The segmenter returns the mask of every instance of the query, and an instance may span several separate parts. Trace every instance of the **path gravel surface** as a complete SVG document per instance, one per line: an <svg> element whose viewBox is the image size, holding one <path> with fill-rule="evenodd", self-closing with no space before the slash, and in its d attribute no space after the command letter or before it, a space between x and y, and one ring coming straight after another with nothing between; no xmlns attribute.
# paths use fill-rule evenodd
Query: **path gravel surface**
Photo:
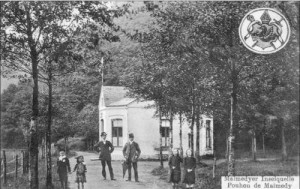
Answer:
<svg viewBox="0 0 300 189"><path fill-rule="evenodd" d="M125 181L127 177L127 174L123 180L123 177L121 161L112 161L112 165L115 175L116 181L111 181L109 177L104 181L101 172L102 171L101 162L99 161L91 160L97 158L97 153L81 152L77 152L77 155L83 155L84 157L87 168L87 172L86 176L87 180L87 183L85 183L85 189L111 189L115 188L122 189L167 189L172 188L170 183L168 183L163 180L159 179L159 177L151 174L151 171L155 168L159 166L159 162L142 161L138 162L139 179L141 181L137 183L133 181L129 182ZM75 183L76 174L74 171L69 177L69 185L70 189L77 189L77 183ZM70 162L72 171L76 163L76 159L71 157ZM109 175L108 169L106 165L107 176ZM134 178L133 171L132 169L132 178Z"/></svg>

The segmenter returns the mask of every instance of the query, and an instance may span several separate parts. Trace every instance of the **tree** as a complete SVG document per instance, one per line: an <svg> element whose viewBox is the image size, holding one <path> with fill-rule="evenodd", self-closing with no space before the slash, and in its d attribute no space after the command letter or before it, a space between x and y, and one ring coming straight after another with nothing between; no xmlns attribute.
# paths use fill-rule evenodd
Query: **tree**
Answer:
<svg viewBox="0 0 300 189"><path fill-rule="evenodd" d="M299 70L295 69L298 65L299 39L299 18L296 16L299 15L299 3L294 3L278 2L276 3L270 3L270 6L273 6L282 12L288 20L291 26L291 34L290 41L284 49L277 53L268 57L267 61L271 62L268 72L264 72L264 77L255 78L249 81L246 85L248 93L244 99L249 99L248 106L253 108L247 109L249 114L250 111L253 117L255 115L258 123L257 126L257 131L262 133L264 144L264 137L268 130L270 130L269 126L265 123L271 116L276 117L281 120L282 156L285 161L287 157L286 146L285 129L293 128L297 130L293 122L298 119L296 115L300 110L296 108L299 102L299 88L296 81L299 77ZM289 122L288 126L285 124Z"/></svg>
<svg viewBox="0 0 300 189"><path fill-rule="evenodd" d="M239 25L239 21L249 10L262 5L259 3L228 2L220 3L208 2L206 3L195 3L194 6L181 6L187 9L186 13L189 13L190 18L202 18L198 25L195 26L195 32L198 32L201 37L198 37L197 41L193 47L195 49L197 56L204 55L202 51L207 52L209 61L212 66L212 70L210 73L217 85L218 86L222 86L229 87L230 91L231 106L230 111L229 145L228 175L234 175L234 137L236 130L238 115L237 110L238 106L237 99L245 82L254 78L262 78L262 73L266 74L270 65L266 58L266 56L256 55L246 50L239 42L239 38L237 33ZM225 97L226 97L229 91L223 88L221 88ZM201 44L202 48L196 44ZM250 58L252 62L248 62Z"/></svg>
<svg viewBox="0 0 300 189"><path fill-rule="evenodd" d="M184 96L185 101L188 106L187 116L191 121L191 130L193 129L194 117L197 106L196 101L200 98L206 105L200 107L205 108L204 112L224 112L224 106L222 111L216 109L216 104L220 102L225 105L230 101L229 145L228 175L234 175L234 140L240 115L240 105L237 100L242 100L241 94L249 92L248 86L254 87L250 83L255 80L264 79L274 72L279 72L275 68L279 65L283 64L283 60L272 62L269 56L258 55L251 52L241 45L238 33L238 28L241 20L248 11L261 6L268 7L273 7L272 3L264 2L201 2L177 3L169 3L164 10L154 11L154 15L157 20L158 27L153 28L155 35L150 35L149 44L154 43L152 50L147 49L150 55L147 56L148 64L144 62L143 68L136 69L139 75L146 74L143 76L132 76L131 78L136 81L136 86L142 88L145 80L148 76L147 74L153 75L150 69L153 64L157 65L156 70L164 74L163 80L164 88L164 98L169 99L168 91ZM201 95L198 96L196 91L200 92L207 91L212 94L213 99L201 99ZM204 82L199 85L194 82L200 80L199 71L203 74ZM173 85L171 85L176 82L180 87L181 91L174 92ZM152 89L148 87L149 91L139 91L131 90L138 94L151 93ZM177 74L176 66L180 67L180 71L185 74ZM177 81L176 78L179 75L181 76ZM180 65L180 61L186 63ZM187 69L183 69L186 64ZM173 82L169 82L168 77ZM202 73L201 69L205 69ZM172 98L176 98L173 94Z"/></svg>
<svg viewBox="0 0 300 189"><path fill-rule="evenodd" d="M3 20L2 25L3 25L1 34L4 39L4 46L2 50L4 57L3 63L6 67L32 75L33 81L32 113L30 148L30 188L39 188L38 171L38 146L37 121L39 113L38 102L38 79L39 75L38 68L40 62L44 60L45 53L51 42L51 35L53 31L51 27L59 21L67 20L70 18L72 9L71 4L73 3L65 2L56 3L28 2L4 2L1 7L2 7L1 13L6 13L2 16ZM57 13L53 15L53 11ZM55 26L54 29L58 29Z"/></svg>
<svg viewBox="0 0 300 189"><path fill-rule="evenodd" d="M87 28L91 29L96 26L102 24L102 29L109 27L113 28L112 16L119 16L120 9L108 11L104 4L97 2L11 2L4 2L0 13L4 13L2 23L4 30L1 31L1 39L4 38L4 48L0 48L4 55L4 66L10 68L10 71L15 70L32 75L34 83L33 94L33 101L32 114L33 118L31 132L31 138L30 155L31 159L30 170L30 184L31 188L38 188L38 158L37 153L38 145L37 141L38 136L36 132L37 128L38 106L38 79L46 81L49 87L48 129L47 136L48 157L47 159L49 172L47 170L47 187L52 188L51 173L51 159L50 155L51 140L50 142L51 134L52 80L55 75L55 69L53 63L57 63L60 58L68 48L70 44L70 39L77 33ZM92 39L91 43L95 43L95 41L99 41L99 37L109 40L116 37L109 32L100 32L103 36L94 35ZM57 67L60 71L66 67L66 64L60 63ZM98 24L90 23L91 20L95 20ZM28 76L24 73L23 77ZM77 11L81 14L76 14Z"/></svg>
<svg viewBox="0 0 300 189"><path fill-rule="evenodd" d="M81 134L81 136L84 136L86 140L87 146L89 150L93 150L94 143L96 142L99 136L99 131L98 127L99 119L98 121L99 116L98 107L94 105L90 104L88 104L81 110L78 116L77 127L79 129L79 133L78 131L77 134Z"/></svg>
<svg viewBox="0 0 300 189"><path fill-rule="evenodd" d="M26 130L27 125L23 125L22 120L27 118L27 123L29 123L28 118L30 114L30 88L28 85L26 86L12 84L8 86L8 87L1 95L1 120L2 144L4 148L27 147L27 141L27 137L25 136Z"/></svg>

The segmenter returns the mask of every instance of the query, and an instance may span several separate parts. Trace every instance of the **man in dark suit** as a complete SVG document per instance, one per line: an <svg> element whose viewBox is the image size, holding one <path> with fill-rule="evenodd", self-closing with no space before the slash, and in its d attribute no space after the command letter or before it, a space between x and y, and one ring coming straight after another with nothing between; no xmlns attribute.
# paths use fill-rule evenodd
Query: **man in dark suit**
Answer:
<svg viewBox="0 0 300 189"><path fill-rule="evenodd" d="M128 165L128 180L126 181L131 181L131 167L133 167L134 171L135 181L138 182L139 182L138 178L137 163L139 157L141 153L141 151L138 144L134 141L134 137L133 133L130 133L129 136L129 140L125 145L123 149L123 155L125 158Z"/></svg>
<svg viewBox="0 0 300 189"><path fill-rule="evenodd" d="M100 152L99 159L101 160L102 168L102 174L104 178L105 181L106 179L106 172L105 167L107 163L108 166L111 180L117 180L113 178L115 177L114 176L113 171L111 164L111 154L114 150L114 148L111 142L107 140L106 139L107 134L104 132L102 132L101 135L102 140L98 142L95 146Z"/></svg>

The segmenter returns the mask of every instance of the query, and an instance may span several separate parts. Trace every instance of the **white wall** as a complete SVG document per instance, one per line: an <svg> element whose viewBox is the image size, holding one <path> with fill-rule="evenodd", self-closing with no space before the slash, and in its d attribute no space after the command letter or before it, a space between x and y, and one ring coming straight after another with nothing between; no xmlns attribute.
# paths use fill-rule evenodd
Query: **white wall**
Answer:
<svg viewBox="0 0 300 189"><path fill-rule="evenodd" d="M213 152L212 148L211 149L207 149L206 146L206 132L205 127L201 126L200 127L200 139L199 137L200 143L200 155L210 154L214 153ZM180 146L180 134L179 136L180 130L180 124L179 117L176 116L174 119L173 124L173 145L175 148L179 148ZM183 149L185 155L186 150L189 148L188 141L189 124L185 118L184 118L182 126L182 137ZM211 137L213 137L213 121L212 119L205 116L202 116L203 122L208 119L211 120ZM197 136L196 129L196 124L194 127L194 149L196 152L196 134ZM213 139L212 141L212 146L213 148Z"/></svg>
<svg viewBox="0 0 300 189"><path fill-rule="evenodd" d="M154 117L155 108L144 108L147 106L154 103L152 102L133 102L127 106L119 107L104 107L100 108L99 122L104 118L104 131L108 133L107 139L111 141L113 136L111 135L112 129L112 119L116 119L118 118L123 120L123 145L128 141L128 133L134 133L136 143L139 143L142 153L142 157L147 158L151 157L155 158L159 152L154 149L159 147L159 121L158 117ZM205 127L201 126L200 133L200 155L208 154L212 154L212 148L210 150L206 149L206 132ZM173 143L175 148L179 148L180 144L179 135L180 125L178 117L176 116L173 122ZM182 137L184 155L188 147L188 137L189 125L185 119L182 126ZM213 138L213 120L208 117L202 116L203 122L204 124L206 119L211 119L211 135ZM116 147L114 154L122 155L122 147ZM194 148L196 151L196 125L194 131ZM99 127L99 134L102 132L101 127ZM115 159L119 158L116 155L114 158ZM213 139L212 141L212 146L213 148Z"/></svg>
<svg viewBox="0 0 300 189"><path fill-rule="evenodd" d="M159 119L155 117L154 116L155 112L155 108L147 109L146 106L149 105L149 102L135 102L131 104L130 104L128 108L128 122L129 132L130 132L134 133L135 139L135 140L139 145L141 149L142 153L141 155L145 158L153 157L157 157L159 156L154 155L160 153L154 149L159 147L159 136L160 138L159 129Z"/></svg>
<svg viewBox="0 0 300 189"><path fill-rule="evenodd" d="M206 117L207 116L202 116L202 125L200 125L200 154L201 156L207 154L213 154L213 122L212 118ZM211 144L211 148L206 148L206 124L205 126L206 120L210 120L210 128ZM196 151L196 126L195 124L194 133L194 144L195 144L194 148Z"/></svg>
<svg viewBox="0 0 300 189"><path fill-rule="evenodd" d="M124 145L127 140L126 139L126 133L128 132L127 127L128 129L127 122L128 124L127 117L127 110L125 107L121 108L115 107L108 107L104 109L103 108L100 112L100 115L102 114L102 118L100 117L100 121L102 119L104 120L104 132L108 133L107 134L107 140L112 141L112 120L115 119L122 119L123 127L123 143ZM99 134L102 132L103 132L99 126ZM100 136L99 135L99 140L100 140Z"/></svg>

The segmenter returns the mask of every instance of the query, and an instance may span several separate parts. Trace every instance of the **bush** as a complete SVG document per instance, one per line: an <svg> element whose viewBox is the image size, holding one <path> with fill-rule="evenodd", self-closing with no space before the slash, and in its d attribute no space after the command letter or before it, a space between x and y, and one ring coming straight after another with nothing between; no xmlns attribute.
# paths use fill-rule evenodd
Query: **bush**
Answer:
<svg viewBox="0 0 300 189"><path fill-rule="evenodd" d="M212 154L207 154L202 156L201 155L201 159L213 159L214 157L214 155Z"/></svg>
<svg viewBox="0 0 300 189"><path fill-rule="evenodd" d="M72 138L68 138L67 143L67 147L66 149L68 154L71 150L75 150L82 151L86 150L86 145L84 139L80 137L76 137ZM64 139L60 139L56 144L55 146L56 146L57 151L65 150L65 143Z"/></svg>
<svg viewBox="0 0 300 189"><path fill-rule="evenodd" d="M5 148L26 148L26 143L24 137L24 136L21 129L19 128L4 128L3 130L2 128L2 135L1 133L2 141L1 139L2 146L0 147Z"/></svg>
<svg viewBox="0 0 300 189"><path fill-rule="evenodd" d="M69 142L68 144L68 148L72 150L77 150L81 151L86 150L85 140L84 142L82 139L77 139L79 140L74 140Z"/></svg>
<svg viewBox="0 0 300 189"><path fill-rule="evenodd" d="M65 151L66 149L66 153L68 153L70 150L67 144L67 147L65 148L65 144L63 140L59 140L56 144L54 144L55 149L56 149L54 154L52 155L59 155L57 154L61 151Z"/></svg>

